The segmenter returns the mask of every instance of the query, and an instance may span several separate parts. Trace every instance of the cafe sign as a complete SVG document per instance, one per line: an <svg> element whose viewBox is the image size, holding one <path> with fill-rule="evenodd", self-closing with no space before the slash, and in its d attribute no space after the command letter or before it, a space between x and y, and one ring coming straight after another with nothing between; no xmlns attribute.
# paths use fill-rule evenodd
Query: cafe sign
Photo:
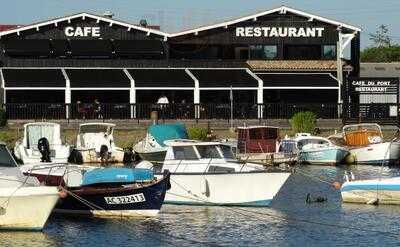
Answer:
<svg viewBox="0 0 400 247"><path fill-rule="evenodd" d="M75 27L69 26L64 28L64 32L67 37L100 37L100 27Z"/></svg>
<svg viewBox="0 0 400 247"><path fill-rule="evenodd" d="M322 27L266 27L256 26L258 27L247 26L249 27L236 27L236 36L239 37L322 37L324 32L324 28Z"/></svg>

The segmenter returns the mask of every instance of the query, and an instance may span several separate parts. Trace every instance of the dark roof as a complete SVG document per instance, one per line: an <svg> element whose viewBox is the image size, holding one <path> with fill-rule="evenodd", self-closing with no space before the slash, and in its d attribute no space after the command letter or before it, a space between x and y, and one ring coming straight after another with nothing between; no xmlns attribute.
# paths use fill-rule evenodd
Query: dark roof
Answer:
<svg viewBox="0 0 400 247"><path fill-rule="evenodd" d="M223 87L227 88L234 87L258 87L258 81L248 73L247 73L246 69L190 69L190 72L197 78L199 82L200 88L209 87Z"/></svg>
<svg viewBox="0 0 400 247"><path fill-rule="evenodd" d="M130 87L130 80L122 69L65 69L66 72L69 78L71 87Z"/></svg>
<svg viewBox="0 0 400 247"><path fill-rule="evenodd" d="M61 69L2 69L4 79L6 87L65 87L66 83L63 75Z"/></svg>
<svg viewBox="0 0 400 247"><path fill-rule="evenodd" d="M265 73L267 74L256 74L264 83L263 87L277 87L281 88L290 87L338 87L338 83L333 77L328 74L308 74L306 73L302 74L298 73L294 74L284 74L280 73L276 74L270 73L271 74Z"/></svg>
<svg viewBox="0 0 400 247"><path fill-rule="evenodd" d="M190 87L194 87L194 80L186 73L184 69L130 69L128 70L135 82L135 87Z"/></svg>

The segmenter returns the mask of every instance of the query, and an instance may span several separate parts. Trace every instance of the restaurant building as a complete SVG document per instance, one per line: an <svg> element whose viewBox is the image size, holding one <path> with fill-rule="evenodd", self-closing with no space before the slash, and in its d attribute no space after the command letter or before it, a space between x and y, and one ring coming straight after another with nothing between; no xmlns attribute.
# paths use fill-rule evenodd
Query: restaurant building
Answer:
<svg viewBox="0 0 400 247"><path fill-rule="evenodd" d="M360 68L360 28L281 5L276 8L216 24L174 33L167 33L146 25L143 20L138 26L108 16L85 13L81 13L18 27L0 32L0 74L2 99L10 118L77 118L90 111L91 104L96 100L102 104L103 118L148 118L160 96L166 96L170 104L162 108L167 118L285 118L297 110L312 106L323 114L341 114L337 104L342 102L341 89L345 77L358 77Z"/></svg>

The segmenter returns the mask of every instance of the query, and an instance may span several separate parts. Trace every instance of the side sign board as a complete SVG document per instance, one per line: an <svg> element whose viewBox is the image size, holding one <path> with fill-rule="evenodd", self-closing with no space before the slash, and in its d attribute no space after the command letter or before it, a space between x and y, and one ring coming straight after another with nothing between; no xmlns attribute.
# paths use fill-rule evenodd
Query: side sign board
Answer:
<svg viewBox="0 0 400 247"><path fill-rule="evenodd" d="M351 78L347 81L348 85L349 93L368 94L368 93L379 94L396 93L398 86L398 79L396 78Z"/></svg>

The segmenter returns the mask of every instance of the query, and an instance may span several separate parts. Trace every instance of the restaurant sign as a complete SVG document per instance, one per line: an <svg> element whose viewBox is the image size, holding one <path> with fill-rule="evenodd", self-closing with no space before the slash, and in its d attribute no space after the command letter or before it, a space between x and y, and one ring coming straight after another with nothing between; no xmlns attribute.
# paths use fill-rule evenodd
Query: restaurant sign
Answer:
<svg viewBox="0 0 400 247"><path fill-rule="evenodd" d="M250 26L246 27L236 27L236 36L239 37L323 37L324 28L322 27L263 27L259 26L255 27Z"/></svg>
<svg viewBox="0 0 400 247"><path fill-rule="evenodd" d="M391 93L395 93L397 92L398 84L398 79L396 78L351 78L353 79L349 79L348 84L350 87L350 91L354 93L360 93L358 94L369 93L380 94Z"/></svg>

